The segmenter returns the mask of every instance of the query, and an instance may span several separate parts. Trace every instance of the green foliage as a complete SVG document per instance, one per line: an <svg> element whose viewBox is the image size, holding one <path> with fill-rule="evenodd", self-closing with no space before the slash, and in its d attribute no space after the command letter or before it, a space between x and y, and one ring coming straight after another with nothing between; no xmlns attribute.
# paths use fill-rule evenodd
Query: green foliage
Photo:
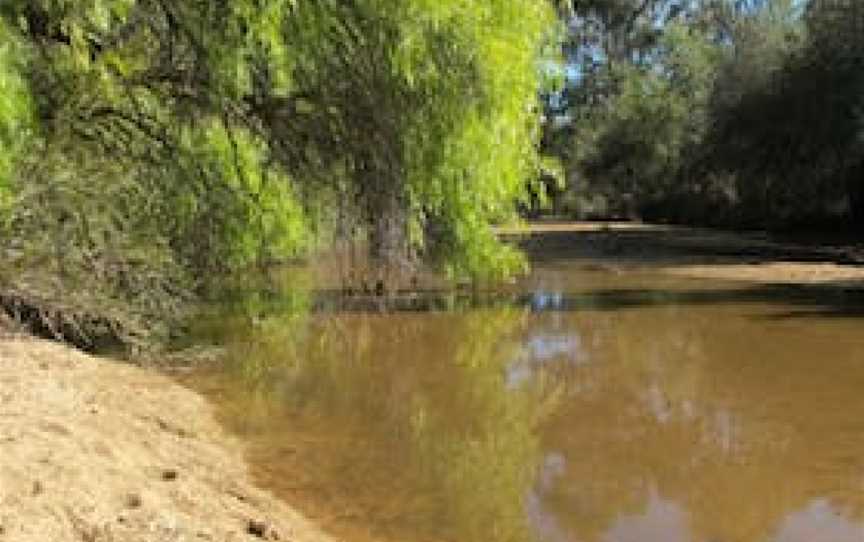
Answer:
<svg viewBox="0 0 864 542"><path fill-rule="evenodd" d="M539 83L539 57L553 21L546 5L530 1L477 3L462 1L389 3L369 0L346 6L333 1L298 5L288 31L290 49L294 52L294 83L308 110L303 118L312 125L308 132L328 131L323 138L316 132L309 153L327 162L327 167L340 160L350 179L357 212L369 223L388 214L388 206L406 215L390 225L394 237L444 264L453 276L506 276L520 269L521 259L496 243L488 223L512 217L513 203L524 192L524 184L538 169L535 144L538 130L535 102Z"/></svg>
<svg viewBox="0 0 864 542"><path fill-rule="evenodd" d="M366 227L373 255L387 259L421 253L445 266L453 276L508 276L524 265L515 253L499 246L488 224L513 217L513 202L523 196L525 180L536 177L537 114L535 108L541 52L556 32L555 21L547 5L533 1L477 3L464 1L397 3L369 0L348 4L337 2L236 2L228 6L203 2L169 4L148 1L94 2L84 4L43 2L34 5L16 1L7 8L10 20L20 20L31 36L55 44L42 89L64 85L66 92L47 101L46 107L69 106L63 117L80 120L80 130L113 143L117 122L94 118L95 110L153 129L159 143L185 154L186 122L195 126L217 116L229 132L261 132L257 174L224 175L229 158L225 144L218 159L212 151L193 153L181 172L221 177L216 189L248 199L250 188L240 186L252 177L267 178L268 189L289 179L287 211L322 209L316 198L332 201L333 195L351 203L341 210ZM240 219L217 236L234 248L217 260L232 264L250 260L252 243ZM278 229L289 237L273 253L285 253L298 244L300 216L289 224L270 224L264 245L270 242ZM80 111L82 95L97 101L101 107ZM103 124L101 133L93 135L93 123ZM244 213L242 200L230 212ZM134 150L143 151L154 142L144 142ZM213 254L214 242L207 242L207 251ZM247 206L245 219L255 222ZM213 191L212 180L203 189Z"/></svg>
<svg viewBox="0 0 864 542"><path fill-rule="evenodd" d="M585 110L575 133L572 167L578 176L589 179L589 185L582 190L599 194L628 206L618 211L633 214L640 203L651 201L674 189L676 170L680 165L684 152L700 141L708 129L707 110L720 56L717 49L700 33L683 25L671 24L658 40L657 57L650 66L621 65L611 68L609 74L616 87L616 93L599 106Z"/></svg>
<svg viewBox="0 0 864 542"><path fill-rule="evenodd" d="M161 234L159 222L147 205L151 196L143 179L149 172L137 170L133 164L99 158L92 147L33 141L34 152L21 160L11 186L14 199L0 245L4 258L0 273L0 290L23 303L32 312L29 323L34 329L85 347L94 347L116 341L138 350L168 337L170 318L179 314L180 304L188 293L190 281L186 271L176 264L167 239Z"/></svg>
<svg viewBox="0 0 864 542"><path fill-rule="evenodd" d="M463 44L441 59L439 72L447 73L446 66L468 63L473 58L477 64L468 96L447 96L448 92L465 92L464 84L452 76L432 82L427 92L436 96L428 112L414 126L409 139L409 182L413 193L422 203L428 213L445 224L452 240L447 246L451 273L474 275L495 272L511 275L522 264L516 255L499 247L485 223L511 218L512 202L523 194L526 180L535 177L539 167L535 147L539 133L536 94L540 86L538 52L552 25L545 7L535 2L489 2L466 17L466 2L441 2L438 10L449 4L452 35L446 36L447 41ZM432 50L443 38L433 33L426 39L427 55L434 58Z"/></svg>
<svg viewBox="0 0 864 542"><path fill-rule="evenodd" d="M215 210L220 222L211 226L211 235L221 236L214 244L223 247L220 256L224 267L235 269L252 264L281 261L298 256L309 245L308 228L304 212L293 191L293 184L283 171L276 169L268 160L268 151L265 143L246 129L232 127L216 119L210 119L188 129L186 134L189 154L195 165L210 182L226 193L220 203L216 197L210 200L221 208ZM188 220L186 227L192 226L201 216L213 213L215 209L197 207L201 203L194 197L187 197L188 208L180 215Z"/></svg>
<svg viewBox="0 0 864 542"><path fill-rule="evenodd" d="M88 274L84 253L109 271L138 260L152 238L168 279L176 273L206 279L248 266L296 258L328 234L352 241L365 234L371 258L380 266L426 259L456 278L503 278L523 270L521 255L497 242L491 224L510 219L528 181L539 177L537 92L542 82L540 67L558 28L550 7L534 0L476 2L465 0L395 2L382 0L300 2L285 0L222 2L164 2L157 0L11 0L0 6L0 141L7 143L0 152L0 185L17 203L14 235L6 236L7 243L29 245L35 262L57 235L69 243L70 256L51 272L70 289L86 288L68 277ZM132 279L102 276L109 299L123 300L122 286ZM155 268L126 265L128 273L159 274ZM40 226L48 233L44 244L31 239ZM90 177L99 179L100 193L87 188ZM38 142L26 143L28 133L38 134ZM113 223L117 239L107 240ZM59 268L76 270L65 276Z"/></svg>
<svg viewBox="0 0 864 542"><path fill-rule="evenodd" d="M600 209L609 216L640 216L645 218L747 227L785 227L852 220L864 216L864 166L859 119L864 89L860 60L864 52L860 12L852 5L771 0L750 5L730 1L695 3L684 7L661 0L643 3L603 1L573 4L566 14L574 31L567 44L568 57L581 76L556 100L564 106L549 111L571 122L546 134L545 142L567 162L570 187L565 199L580 210Z"/></svg>
<svg viewBox="0 0 864 542"><path fill-rule="evenodd" d="M860 32L861 17L851 5L843 9L836 6L827 8L832 17L845 10L842 18L848 25L832 24L829 39L819 29L817 4L807 20L789 14L795 11L788 3L777 1L742 28L751 30L742 35L742 44L752 44L759 53L759 60L748 59L737 68L726 71L738 76L724 79L715 89L714 129L699 150L704 159L693 168L697 174L708 177L727 176L725 213L727 222L763 227L790 227L855 219L860 208L862 150L855 115L863 103L864 80L857 62L864 50ZM745 77L751 81L740 88L733 88ZM729 58L728 66L738 66L736 58Z"/></svg>
<svg viewBox="0 0 864 542"><path fill-rule="evenodd" d="M27 54L23 46L1 18L0 21L0 217L2 217L9 196L10 178L13 174L16 160L20 153L25 151L34 133L33 105L28 84L23 74L23 62Z"/></svg>

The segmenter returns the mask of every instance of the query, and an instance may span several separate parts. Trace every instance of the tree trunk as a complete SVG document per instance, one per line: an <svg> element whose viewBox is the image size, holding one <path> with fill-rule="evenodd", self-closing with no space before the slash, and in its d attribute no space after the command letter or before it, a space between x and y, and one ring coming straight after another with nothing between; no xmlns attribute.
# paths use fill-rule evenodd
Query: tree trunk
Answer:
<svg viewBox="0 0 864 542"><path fill-rule="evenodd" d="M864 225L864 161L862 163L852 168L847 172L846 181L846 187L849 209L849 218L852 223L856 225Z"/></svg>
<svg viewBox="0 0 864 542"><path fill-rule="evenodd" d="M368 237L370 258L375 265L382 267L404 264L408 259L408 214L407 205L402 196L398 194L394 187L389 187L383 193L373 194L369 202L368 211L368 221L369 233Z"/></svg>

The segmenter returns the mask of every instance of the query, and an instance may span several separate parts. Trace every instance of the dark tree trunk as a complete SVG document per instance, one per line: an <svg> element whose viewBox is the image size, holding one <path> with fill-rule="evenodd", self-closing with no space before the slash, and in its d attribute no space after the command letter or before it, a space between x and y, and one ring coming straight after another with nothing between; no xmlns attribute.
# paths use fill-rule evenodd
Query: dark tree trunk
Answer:
<svg viewBox="0 0 864 542"><path fill-rule="evenodd" d="M379 266L391 266L406 263L409 258L408 241L408 214L407 203L402 195L398 193L396 186L383 187L381 192L371 195L368 204L369 254L372 261Z"/></svg>
<svg viewBox="0 0 864 542"><path fill-rule="evenodd" d="M862 163L850 169L846 178L846 188L849 205L849 218L852 223L859 226L864 225L864 161Z"/></svg>

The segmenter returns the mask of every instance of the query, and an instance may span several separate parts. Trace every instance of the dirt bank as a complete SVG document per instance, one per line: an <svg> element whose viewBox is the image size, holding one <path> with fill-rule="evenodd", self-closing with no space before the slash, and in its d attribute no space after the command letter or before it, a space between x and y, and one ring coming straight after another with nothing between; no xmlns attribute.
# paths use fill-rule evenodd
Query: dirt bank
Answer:
<svg viewBox="0 0 864 542"><path fill-rule="evenodd" d="M252 486L238 443L223 432L214 420L210 407L202 397L158 374L122 364L96 359L56 343L8 336L0 339L0 542L129 542L242 541L267 540L321 542L329 539L283 503Z"/></svg>
<svg viewBox="0 0 864 542"><path fill-rule="evenodd" d="M613 270L648 270L659 273L697 278L720 279L759 283L864 286L864 246L829 241L800 243L787 239L780 240L761 233L744 234L704 229L633 223L541 222L528 224L524 227L498 230L501 236L514 242L524 249L533 262L567 261L595 266L599 263Z"/></svg>

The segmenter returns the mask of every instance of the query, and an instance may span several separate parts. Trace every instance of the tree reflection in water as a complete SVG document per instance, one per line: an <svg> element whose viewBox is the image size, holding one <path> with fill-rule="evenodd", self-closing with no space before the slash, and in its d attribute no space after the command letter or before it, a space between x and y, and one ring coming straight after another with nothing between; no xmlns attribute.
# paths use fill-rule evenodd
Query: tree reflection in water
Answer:
<svg viewBox="0 0 864 542"><path fill-rule="evenodd" d="M864 348L856 320L776 319L784 306L755 300L689 305L658 289L655 303L610 309L608 288L595 305L589 293L580 292L576 308L565 294L543 293L522 306L455 309L450 311L338 312L266 320L236 331L229 347L229 366L242 367L194 384L215 396L228 423L250 443L250 460L260 481L346 539L362 541L453 541L684 542L850 542L864 539Z"/></svg>

